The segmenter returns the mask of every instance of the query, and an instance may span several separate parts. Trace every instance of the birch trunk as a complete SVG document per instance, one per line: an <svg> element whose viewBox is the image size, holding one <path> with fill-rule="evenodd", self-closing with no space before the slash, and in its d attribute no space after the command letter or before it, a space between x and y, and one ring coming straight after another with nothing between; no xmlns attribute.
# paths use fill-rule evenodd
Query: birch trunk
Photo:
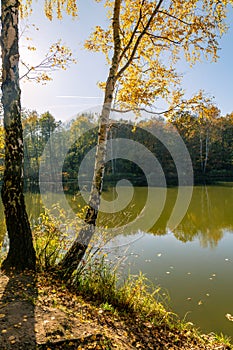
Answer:
<svg viewBox="0 0 233 350"><path fill-rule="evenodd" d="M21 117L20 92L18 66L19 59L18 38L18 23L19 1L15 0L2 0L1 5L1 19L2 29L1 33L2 61L2 101L4 112L5 146L5 167L2 191L1 191L5 214L7 230L10 243L9 251L7 257L2 264L2 269L6 271L13 269L20 271L27 269L35 269L36 258L32 240L32 236L28 218L26 211L23 190L23 179L22 175L23 169L23 141Z"/></svg>
<svg viewBox="0 0 233 350"><path fill-rule="evenodd" d="M200 139L199 137L200 143L200 164L202 173L203 175L203 144L202 137L201 135L202 131L200 131Z"/></svg>
<svg viewBox="0 0 233 350"><path fill-rule="evenodd" d="M207 132L205 133L207 133L205 141L205 156L204 167L203 171L205 175L206 172L206 169L208 160L209 150L209 131L207 128Z"/></svg>
<svg viewBox="0 0 233 350"><path fill-rule="evenodd" d="M121 0L115 0L113 21L114 47L114 51L111 65L106 83L105 94L100 120L98 135L98 139L95 160L95 166L90 196L87 211L85 218L85 223L81 229L75 241L58 266L64 279L69 279L78 266L85 253L89 243L94 233L100 204L100 198L102 191L103 180L105 167L106 149L110 113L113 100L114 91L116 83L119 64L119 59L121 51L121 46L119 32L120 26L119 21L121 4Z"/></svg>

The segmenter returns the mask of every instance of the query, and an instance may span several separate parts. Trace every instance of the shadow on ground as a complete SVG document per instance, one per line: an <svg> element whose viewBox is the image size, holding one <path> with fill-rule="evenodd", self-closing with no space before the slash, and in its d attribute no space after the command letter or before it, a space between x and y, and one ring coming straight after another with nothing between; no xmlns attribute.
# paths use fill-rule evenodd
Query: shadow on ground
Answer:
<svg viewBox="0 0 233 350"><path fill-rule="evenodd" d="M12 274L7 276L1 273L0 274L0 350L17 350L21 349L28 350L36 349L35 317L35 306L38 294L36 286L36 277L30 274Z"/></svg>

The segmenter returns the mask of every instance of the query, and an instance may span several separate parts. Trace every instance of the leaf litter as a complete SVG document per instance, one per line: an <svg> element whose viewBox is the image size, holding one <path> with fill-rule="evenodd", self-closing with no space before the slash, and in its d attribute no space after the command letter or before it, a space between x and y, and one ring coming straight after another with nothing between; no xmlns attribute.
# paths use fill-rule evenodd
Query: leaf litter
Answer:
<svg viewBox="0 0 233 350"><path fill-rule="evenodd" d="M0 350L25 349L29 350L79 349L118 349L122 350L135 349L172 349L176 350L181 349L193 350L210 349L231 349L227 345L219 343L210 336L206 336L198 340L190 330L173 328L166 325L155 325L134 315L104 309L100 302L86 299L82 296L76 294L60 282L45 274L32 275L28 274L7 276L0 273Z"/></svg>

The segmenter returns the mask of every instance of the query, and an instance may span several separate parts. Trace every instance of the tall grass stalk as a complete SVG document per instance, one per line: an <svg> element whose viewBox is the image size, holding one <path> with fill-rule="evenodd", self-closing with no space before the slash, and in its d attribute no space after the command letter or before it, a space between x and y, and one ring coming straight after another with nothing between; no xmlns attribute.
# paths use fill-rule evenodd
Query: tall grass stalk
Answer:
<svg viewBox="0 0 233 350"><path fill-rule="evenodd" d="M169 324L170 326L176 317L174 313L166 310L162 301L162 297L161 288L152 286L146 276L141 273L138 275L130 275L122 281L120 276L118 273L119 263L115 265L108 261L106 262L106 255L101 255L98 257L92 257L92 261L87 261L81 273L77 272L74 281L74 285L77 291L78 292L89 296L101 303L106 304L106 303L119 311L136 314L143 319L150 320L153 324L158 325L165 323Z"/></svg>

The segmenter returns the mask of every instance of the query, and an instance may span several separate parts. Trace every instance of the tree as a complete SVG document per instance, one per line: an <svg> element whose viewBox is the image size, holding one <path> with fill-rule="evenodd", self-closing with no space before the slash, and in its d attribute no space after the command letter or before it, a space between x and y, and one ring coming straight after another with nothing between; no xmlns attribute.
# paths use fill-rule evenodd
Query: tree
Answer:
<svg viewBox="0 0 233 350"><path fill-rule="evenodd" d="M20 1L16 0L2 0L1 5L1 23L2 27L1 34L2 62L2 102L4 113L5 147L5 165L3 183L1 194L5 213L7 230L10 243L8 255L2 264L2 269L8 271L13 268L18 271L22 271L26 269L35 269L36 261L35 251L33 246L31 230L25 206L23 191L23 138L21 118L21 108L19 78L19 48L18 44L19 40L18 27L19 21ZM70 15L76 15L76 3L74 0L60 1L49 0L45 2L45 14L50 18L53 7L56 8L57 16L61 18L61 12L64 8ZM26 4L21 6L22 12L26 12L31 5L32 0L26 0Z"/></svg>
<svg viewBox="0 0 233 350"><path fill-rule="evenodd" d="M38 119L39 117L36 111L23 111L22 116L23 135L24 141L24 176L26 179L35 180L38 178L39 168L40 143L39 140L39 123Z"/></svg>
<svg viewBox="0 0 233 350"><path fill-rule="evenodd" d="M214 125L216 120L216 119L220 117L220 110L214 106L213 105L205 108L202 108L198 117L199 134L200 148L200 164L203 176L204 175L206 174L207 164L209 157L210 148L213 141L213 133L216 125Z"/></svg>
<svg viewBox="0 0 233 350"><path fill-rule="evenodd" d="M50 153L54 155L50 159L50 173L53 173L54 162L56 162L57 154L60 153L56 150L52 150L51 147L50 136L56 129L60 127L61 122L56 122L54 117L48 112L43 113L40 117L36 111L23 111L22 116L23 131L24 143L24 175L26 180L39 182L39 172L40 158L48 141L50 148Z"/></svg>
<svg viewBox="0 0 233 350"><path fill-rule="evenodd" d="M3 176L4 170L4 130L2 125L0 125L0 182Z"/></svg>
<svg viewBox="0 0 233 350"><path fill-rule="evenodd" d="M115 89L117 84L116 107L120 110L132 110L137 112L153 104L157 99L162 98L169 102L171 109L182 105L182 93L180 89L180 77L176 70L176 63L183 52L185 59L193 64L204 56L216 60L218 47L217 37L226 31L225 19L227 2L220 2L216 0L199 2L198 0L191 1L181 0L166 1L162 0L155 1L145 0L105 0L105 6L109 8L108 15L111 24L107 29L97 26L90 38L86 43L86 48L95 51L100 51L104 53L110 68L108 76L105 83L100 86L104 88L104 100L99 125L98 141L97 145L95 167L91 192L84 224L72 246L58 266L64 278L69 278L77 267L84 255L94 231L99 208L105 167L106 145L110 113L113 102Z"/></svg>
<svg viewBox="0 0 233 350"><path fill-rule="evenodd" d="M8 271L13 268L19 271L26 269L35 269L36 261L35 251L33 246L31 230L28 218L26 211L23 193L23 179L22 175L23 163L23 139L21 117L21 111L20 94L18 66L19 62L18 31L19 1L3 0L1 9L2 35L1 43L2 47L2 101L4 112L5 146L5 167L2 190L2 198L5 214L7 230L10 242L9 251L7 257L2 264L2 269Z"/></svg>

